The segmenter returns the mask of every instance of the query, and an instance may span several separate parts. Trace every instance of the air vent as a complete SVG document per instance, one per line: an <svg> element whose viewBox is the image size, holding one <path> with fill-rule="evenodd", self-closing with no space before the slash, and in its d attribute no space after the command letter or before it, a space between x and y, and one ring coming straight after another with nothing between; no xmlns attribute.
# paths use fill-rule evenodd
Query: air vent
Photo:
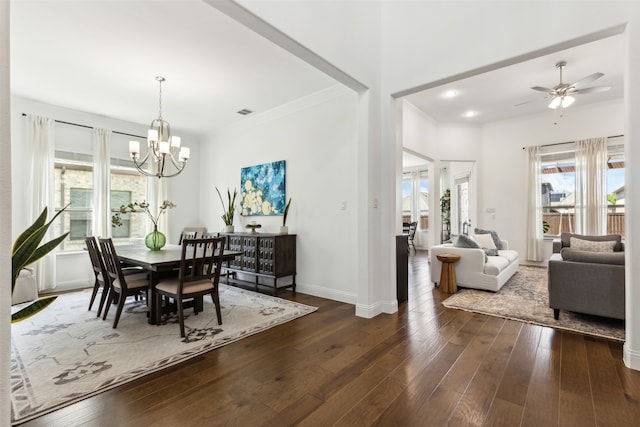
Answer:
<svg viewBox="0 0 640 427"><path fill-rule="evenodd" d="M245 108L238 111L236 112L239 114L244 115L248 115L252 113L253 113L253 111Z"/></svg>

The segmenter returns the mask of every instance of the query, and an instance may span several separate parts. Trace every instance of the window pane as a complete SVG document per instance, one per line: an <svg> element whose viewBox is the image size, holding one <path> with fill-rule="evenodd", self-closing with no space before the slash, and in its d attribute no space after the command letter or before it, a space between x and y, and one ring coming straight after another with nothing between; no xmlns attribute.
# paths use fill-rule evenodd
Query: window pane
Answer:
<svg viewBox="0 0 640 427"><path fill-rule="evenodd" d="M554 160L545 162L543 157L543 164L541 172L541 178L542 208L543 220L550 226L545 235L557 236L564 232L573 232L574 228L575 208L575 163L571 153L571 159L566 156L559 161L556 154Z"/></svg>
<svg viewBox="0 0 640 427"><path fill-rule="evenodd" d="M402 221L407 223L411 223L411 206L412 182L410 173L404 173L402 181Z"/></svg>
<svg viewBox="0 0 640 427"><path fill-rule="evenodd" d="M54 173L56 212L68 204L69 206L58 218L52 227L54 235L57 236L69 231L70 235L56 248L61 251L80 250L85 248L84 238L92 234L93 196L92 190L93 184L93 169L90 162L60 158L56 158Z"/></svg>
<svg viewBox="0 0 640 427"><path fill-rule="evenodd" d="M608 206L607 229L607 233L612 234L619 234L625 236L624 218L625 214L625 162L623 156L612 156L608 163L609 167L607 171L607 198Z"/></svg>
<svg viewBox="0 0 640 427"><path fill-rule="evenodd" d="M421 171L420 175L419 190L419 202L420 217L419 228L423 230L428 229L429 221L428 223L429 215L429 190L428 171Z"/></svg>
<svg viewBox="0 0 640 427"><path fill-rule="evenodd" d="M112 212L118 211L121 205L127 205L130 203L147 201L147 189L148 181L147 177L140 175L135 169L121 166L112 166L111 171L111 206ZM122 244L129 243L129 238L144 238L151 230L146 213L141 211L122 215L122 225L119 227L112 227L112 235L115 244Z"/></svg>

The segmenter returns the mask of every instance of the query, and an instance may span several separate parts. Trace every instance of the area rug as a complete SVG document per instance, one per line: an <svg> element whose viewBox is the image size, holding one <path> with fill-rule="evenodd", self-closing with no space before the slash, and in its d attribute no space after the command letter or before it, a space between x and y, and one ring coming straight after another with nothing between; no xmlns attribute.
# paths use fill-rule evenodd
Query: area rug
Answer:
<svg viewBox="0 0 640 427"><path fill-rule="evenodd" d="M61 295L55 302L42 312L26 320L12 325L11 380L12 424L23 422L209 351L313 312L318 308L225 285L219 285L223 325L218 326L211 297L205 297L204 311L195 316L192 309L185 310L186 337L181 339L177 316L168 317L165 324L156 326L147 323L145 302L129 298L121 316L117 329L112 328L116 308L112 306L106 321L96 317L96 303L92 311L87 310L91 291L84 291Z"/></svg>
<svg viewBox="0 0 640 427"><path fill-rule="evenodd" d="M442 302L445 307L469 311L560 329L621 341L625 341L625 330L624 321L580 314L561 310L559 320L554 319L553 312L548 303L547 276L547 268L520 266L518 271L498 292L494 292L470 289L462 289Z"/></svg>

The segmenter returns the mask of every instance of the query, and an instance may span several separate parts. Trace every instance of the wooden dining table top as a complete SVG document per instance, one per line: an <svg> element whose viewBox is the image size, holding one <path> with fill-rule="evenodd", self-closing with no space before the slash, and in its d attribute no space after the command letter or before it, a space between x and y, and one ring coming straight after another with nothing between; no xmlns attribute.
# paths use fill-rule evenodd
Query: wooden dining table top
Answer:
<svg viewBox="0 0 640 427"><path fill-rule="evenodd" d="M182 245L170 244L157 251L151 251L146 246L140 245L122 245L116 247L116 252L120 260L130 264L140 266L151 271L156 271L168 268L179 266L182 254ZM243 255L242 251L225 250L223 253L223 261L231 260L238 256Z"/></svg>

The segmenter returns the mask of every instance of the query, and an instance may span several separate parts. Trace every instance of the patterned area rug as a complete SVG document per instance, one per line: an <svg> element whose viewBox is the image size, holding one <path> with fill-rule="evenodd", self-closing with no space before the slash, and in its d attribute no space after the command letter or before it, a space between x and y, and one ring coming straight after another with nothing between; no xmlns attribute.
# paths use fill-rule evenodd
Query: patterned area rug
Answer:
<svg viewBox="0 0 640 427"><path fill-rule="evenodd" d="M559 320L554 319L553 312L548 303L547 276L547 268L520 266L518 272L496 293L486 291L470 289L462 289L442 302L445 307L458 309L500 317L549 327L573 331L620 341L625 341L625 330L624 321L569 312L561 310Z"/></svg>
<svg viewBox="0 0 640 427"><path fill-rule="evenodd" d="M185 310L186 337L181 339L177 317L169 317L165 324L158 326L147 324L145 303L128 299L116 330L112 328L116 307L111 307L106 322L96 317L97 303L91 312L87 310L91 291L83 291L62 295L44 311L26 320L12 325L11 385L12 419L13 424L23 422L206 352L313 312L318 308L221 284L220 294L223 325L218 325L211 297L205 297L204 311L195 316L192 309Z"/></svg>

